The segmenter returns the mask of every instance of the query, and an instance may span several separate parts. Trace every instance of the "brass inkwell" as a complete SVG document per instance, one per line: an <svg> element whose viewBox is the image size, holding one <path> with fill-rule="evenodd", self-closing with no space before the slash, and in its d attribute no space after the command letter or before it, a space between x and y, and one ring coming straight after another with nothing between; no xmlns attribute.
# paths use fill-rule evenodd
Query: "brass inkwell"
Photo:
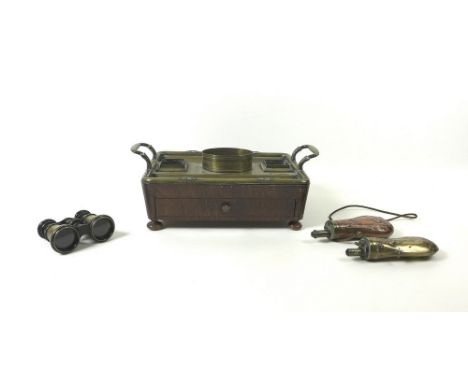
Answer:
<svg viewBox="0 0 468 382"><path fill-rule="evenodd" d="M202 151L168 151L158 152L150 145L143 142L131 146L131 151L141 156L146 161L146 169L142 179L142 184L149 221L148 226L151 230L158 230L166 226L287 226L296 230L300 229L309 186L309 179L303 170L303 165L309 160L319 155L319 151L312 145L303 145L294 150L292 154L259 152L236 148L213 148ZM298 162L296 161L297 153L307 149L311 153ZM142 146L151 153L151 159L141 150Z"/></svg>

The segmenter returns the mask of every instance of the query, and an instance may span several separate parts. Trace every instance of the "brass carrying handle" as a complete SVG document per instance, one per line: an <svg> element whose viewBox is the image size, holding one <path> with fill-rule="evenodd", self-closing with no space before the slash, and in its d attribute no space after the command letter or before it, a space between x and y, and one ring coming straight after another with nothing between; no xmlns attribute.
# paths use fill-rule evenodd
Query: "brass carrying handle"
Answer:
<svg viewBox="0 0 468 382"><path fill-rule="evenodd" d="M305 156L298 164L299 169L302 170L305 163L311 159L316 158L319 154L319 150L315 147L311 145L303 145L298 147L293 151L293 152L291 156L292 161L296 163L296 157L299 152L305 149L307 149L312 152L312 154Z"/></svg>
<svg viewBox="0 0 468 382"><path fill-rule="evenodd" d="M156 157L157 154L155 149L149 144L145 143L137 143L132 146L131 149L132 152L142 157L145 161L147 165L147 170L150 170L152 166L152 162ZM151 161L149 158L145 153L139 150L140 147L145 147L151 151L152 155Z"/></svg>

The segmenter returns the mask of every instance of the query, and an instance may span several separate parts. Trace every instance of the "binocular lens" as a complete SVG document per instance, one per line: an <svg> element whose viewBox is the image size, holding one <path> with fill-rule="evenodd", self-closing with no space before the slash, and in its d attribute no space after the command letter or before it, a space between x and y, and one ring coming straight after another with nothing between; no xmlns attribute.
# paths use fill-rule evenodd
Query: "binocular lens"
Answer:
<svg viewBox="0 0 468 382"><path fill-rule="evenodd" d="M111 237L113 233L115 228L113 220L107 216L103 215L95 218L92 223L91 231L91 235L93 239L99 242L102 242L107 240Z"/></svg>
<svg viewBox="0 0 468 382"><path fill-rule="evenodd" d="M63 227L57 231L53 237L52 242L54 249L61 253L67 253L75 249L79 241L79 235L77 231L72 227Z"/></svg>

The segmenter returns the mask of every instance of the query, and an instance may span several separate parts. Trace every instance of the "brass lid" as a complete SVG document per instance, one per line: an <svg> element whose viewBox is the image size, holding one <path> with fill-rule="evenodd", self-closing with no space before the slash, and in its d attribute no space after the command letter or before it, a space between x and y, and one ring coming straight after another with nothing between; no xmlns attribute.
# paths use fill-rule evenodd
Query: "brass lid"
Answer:
<svg viewBox="0 0 468 382"><path fill-rule="evenodd" d="M252 161L253 153L249 150L237 148L211 148L202 151L202 165L205 170L220 173L240 173L250 171L252 168Z"/></svg>
<svg viewBox="0 0 468 382"><path fill-rule="evenodd" d="M153 147L146 143L137 143L131 147L131 151L140 156L145 160L147 167L142 179L144 184L157 183L175 183L220 184L226 185L237 184L288 184L293 185L309 183L309 179L303 169L303 164L319 155L319 151L312 145L303 145L296 148L291 155L285 153L252 151L236 148L213 148L202 151L161 151L157 153ZM303 157L300 161L296 161L297 154L306 148L311 153ZM152 153L152 158L148 157L142 148L146 149Z"/></svg>

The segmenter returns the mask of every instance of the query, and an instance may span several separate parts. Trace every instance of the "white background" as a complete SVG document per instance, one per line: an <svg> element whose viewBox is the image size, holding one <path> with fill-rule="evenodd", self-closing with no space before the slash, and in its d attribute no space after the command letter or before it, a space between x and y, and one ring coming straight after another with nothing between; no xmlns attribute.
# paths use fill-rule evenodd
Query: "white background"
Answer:
<svg viewBox="0 0 468 382"><path fill-rule="evenodd" d="M453 317L376 315L310 316L312 311L466 311L468 307L466 198L468 167L468 12L464 1L230 1L75 1L15 1L3 1L0 6L0 111L2 191L0 289L0 380L5 381L189 381L193 380L234 381L367 379L466 380L462 345L467 340L462 321ZM140 181L145 163L128 149L139 140L151 143L158 150L180 150L227 146L289 153L304 142L317 146L322 154L305 166L312 183L301 232L278 229L171 229L149 232ZM370 263L345 257L346 244L312 240L310 230L321 227L330 211L348 203L362 203L399 212L418 212L418 220L395 222L395 236L412 235L425 236L438 244L441 250L431 261ZM46 218L62 219L83 208L113 216L118 229L112 241L99 245L83 245L71 255L59 256L36 233L37 223Z"/></svg>

